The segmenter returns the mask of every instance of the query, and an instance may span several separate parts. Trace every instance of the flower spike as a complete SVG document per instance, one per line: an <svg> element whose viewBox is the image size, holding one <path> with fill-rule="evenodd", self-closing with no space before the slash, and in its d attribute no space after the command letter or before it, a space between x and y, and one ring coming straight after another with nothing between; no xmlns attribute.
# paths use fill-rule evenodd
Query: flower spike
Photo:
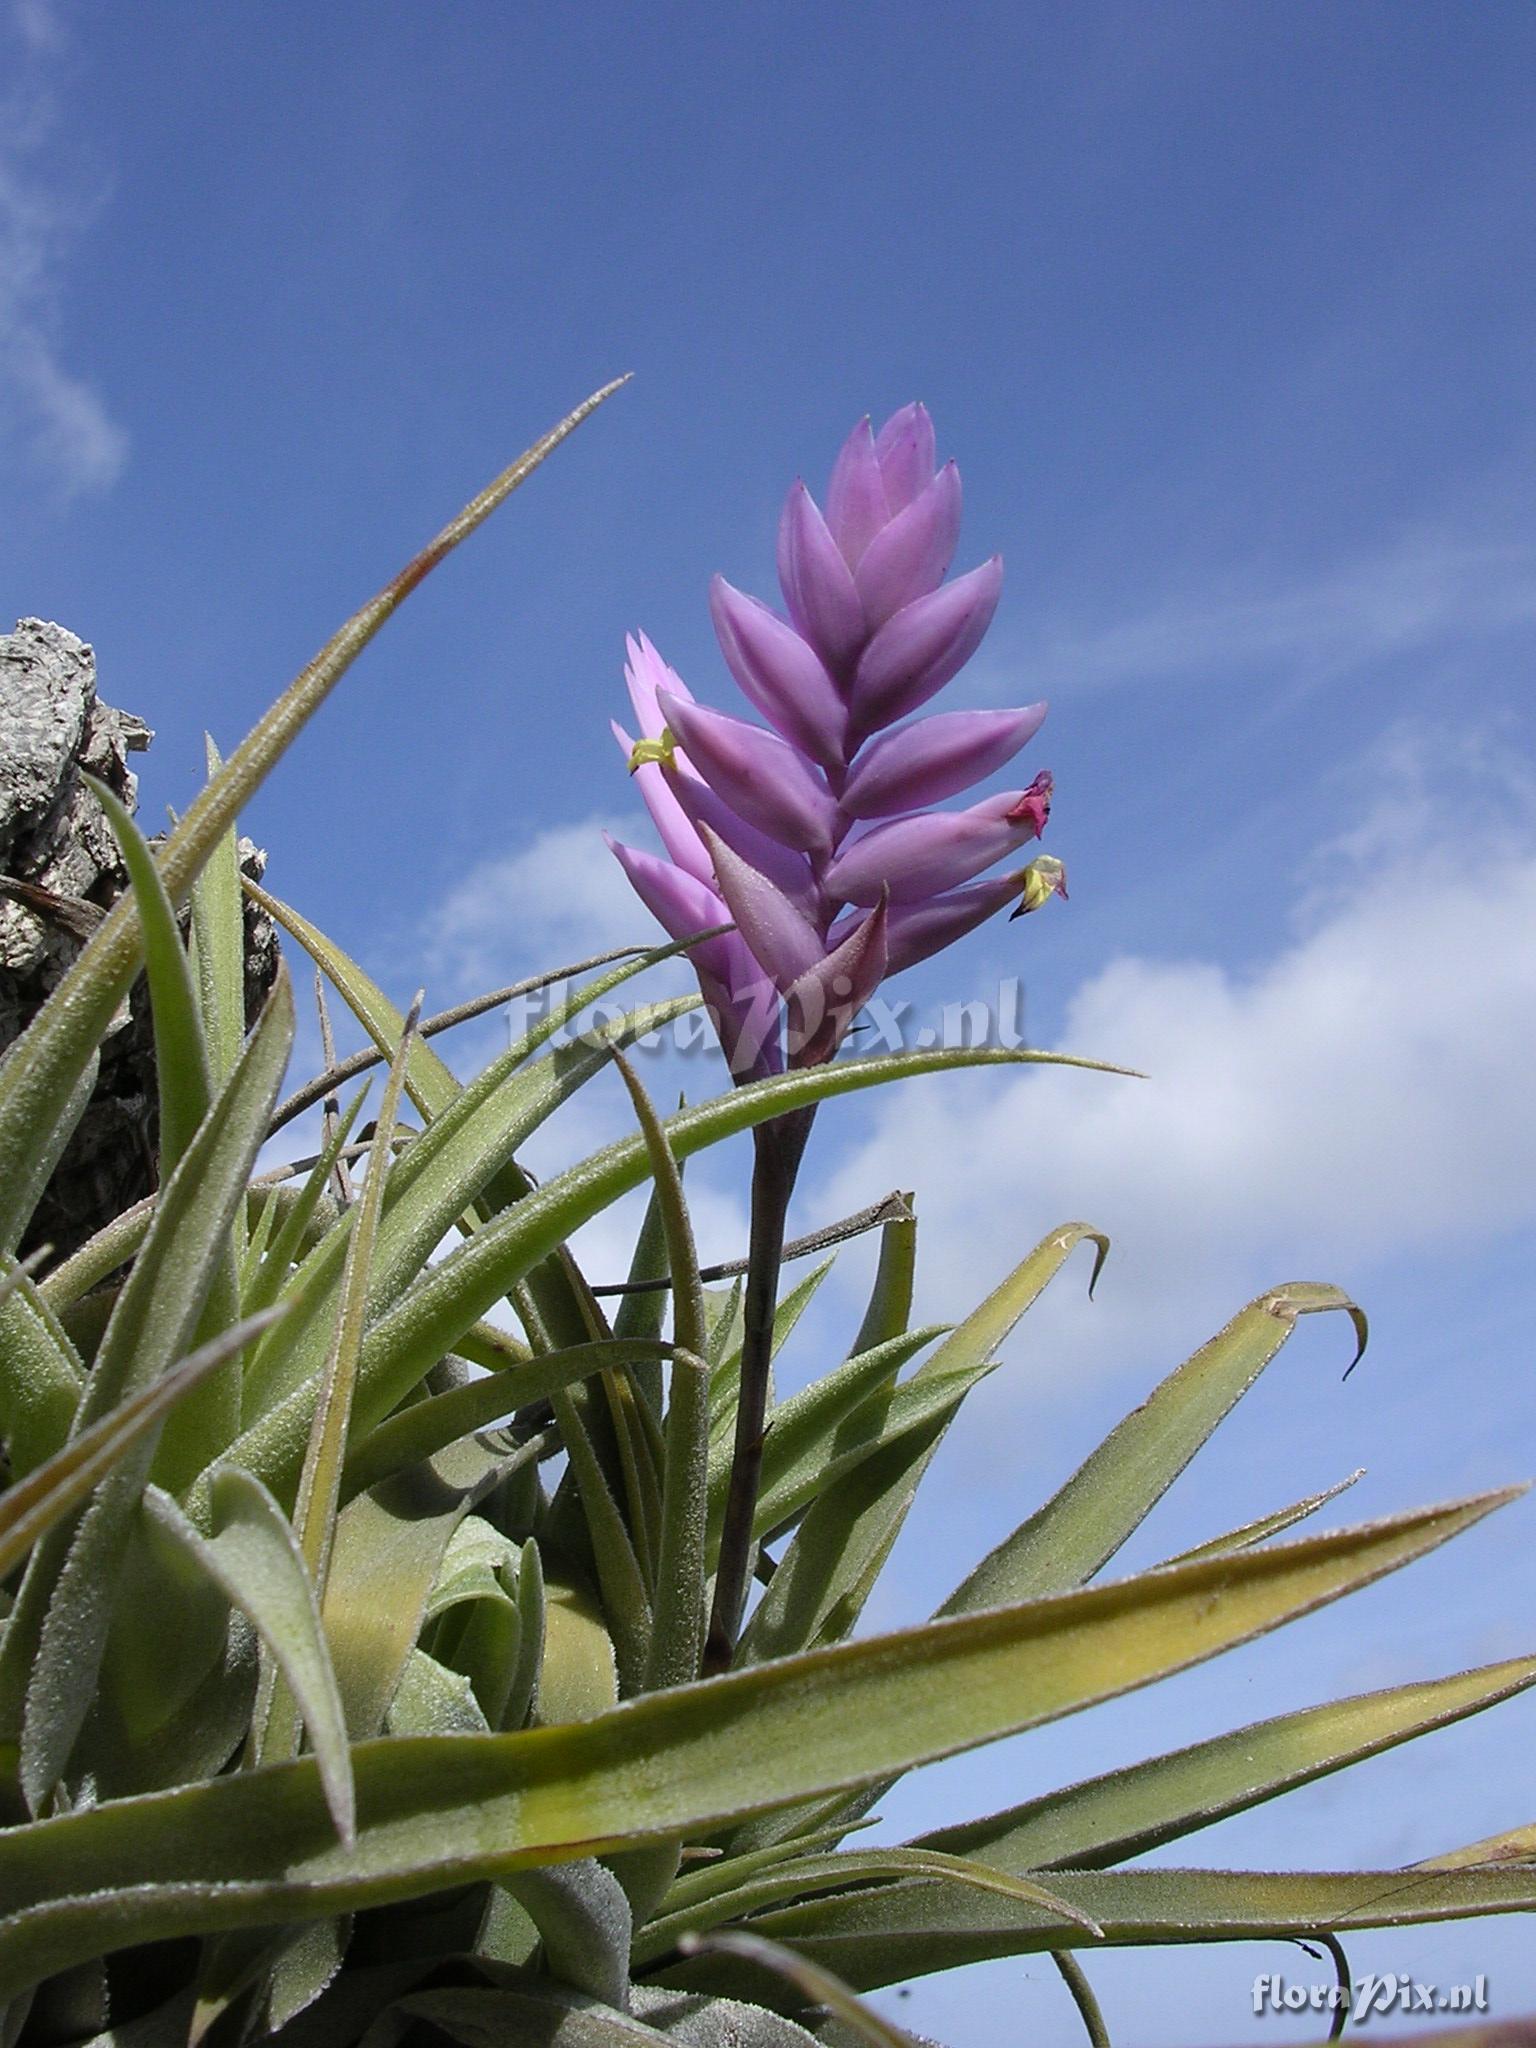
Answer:
<svg viewBox="0 0 1536 2048"><path fill-rule="evenodd" d="M691 953L735 1076L828 1060L883 978L934 954L1013 902L1019 916L1066 892L1061 864L1045 856L1014 874L986 878L984 872L1045 830L1053 791L1050 774L957 810L930 809L991 777L1035 736L1047 707L953 711L912 719L971 659L992 621L1002 589L998 556L946 583L959 534L962 489L954 462L939 463L927 409L909 404L879 427L861 420L837 455L823 510L801 481L790 489L779 524L776 564L788 618L716 576L708 600L726 666L767 727L700 705L643 634L628 641L626 674L641 738L616 731L671 860L614 845L635 889L675 936L727 921L736 927Z"/></svg>

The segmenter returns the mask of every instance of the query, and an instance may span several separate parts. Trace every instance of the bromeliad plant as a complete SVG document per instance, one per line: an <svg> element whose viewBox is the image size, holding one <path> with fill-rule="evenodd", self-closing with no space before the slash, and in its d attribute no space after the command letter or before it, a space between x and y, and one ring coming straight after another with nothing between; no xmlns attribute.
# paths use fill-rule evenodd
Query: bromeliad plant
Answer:
<svg viewBox="0 0 1536 2048"><path fill-rule="evenodd" d="M1000 557L945 586L959 531L962 491L954 462L937 469L934 429L925 408L914 403L893 415L876 437L867 419L848 437L831 475L825 519L801 481L792 488L779 525L778 567L788 620L716 576L710 602L722 652L742 690L777 731L701 707L645 638L630 641L627 680L641 740L615 727L671 863L609 840L638 893L677 940L728 923L693 948L692 960L730 1068L738 1078L818 1065L834 1056L857 1015L887 976L931 956L1015 898L1022 913L1065 890L1060 862L1045 859L1015 875L971 881L1044 830L1053 782L1049 774L957 813L921 810L975 784L1010 762L1040 727L1047 706L941 714L895 726L942 690L980 645L1001 595ZM780 1254L788 1207L814 1113L812 1106L756 1127L751 1234L731 1471L715 1573L706 1669L728 1669L746 1598L764 1441Z"/></svg>
<svg viewBox="0 0 1536 2048"><path fill-rule="evenodd" d="M884 728L921 699L914 658L878 700L859 693L883 633L942 594L943 544L916 570L866 567L916 504L945 511L954 482L927 482L921 418L855 444L825 527L798 493L785 524L790 627L717 591L727 654L840 813L794 871L744 831L787 842L728 793L728 738L637 650L642 727L665 683L650 786L678 865L711 900L669 946L583 964L593 977L466 1085L359 967L285 903L262 900L348 1003L389 1070L370 1133L355 1143L360 1096L328 1120L320 1156L290 1171L256 1170L267 1135L345 1078L331 1073L279 1100L294 1030L286 980L244 1030L235 815L396 603L608 394L600 392L501 477L316 657L152 853L108 796L133 883L0 1070L0 1245L15 1247L90 1088L97 1047L141 968L153 997L160 1093L160 1189L62 1262L0 1265L0 2000L5 2048L198 2042L591 2044L905 2041L858 1996L921 1971L1032 1951L1054 1956L1097 2039L1102 2032L1079 1957L1106 1943L1282 1938L1536 1906L1524 1832L1400 1872L1234 1872L1134 1866L1140 1853L1524 1689L1532 1658L1295 1712L893 1847L862 1833L885 1787L922 1763L1077 1710L1205 1659L1412 1561L1501 1504L1503 1493L1274 1544L1333 1494L1270 1511L1151 1572L1100 1585L1104 1568L1308 1312L1359 1313L1335 1288L1291 1284L1256 1300L1157 1390L917 1628L859 1638L863 1607L951 1420L1029 1307L1093 1229L1055 1230L956 1328L911 1327L916 1224L900 1201L882 1206L879 1272L846 1356L769 1412L747 1515L762 1597L708 1647L705 1626L739 1477L737 1396L752 1335L739 1293L699 1271L680 1174L688 1155L847 1093L957 1066L1080 1060L984 1049L833 1058L851 992L828 987L840 1025L737 1056L735 963L794 1014L818 960L781 957L747 913L767 883L804 918L825 963L851 944L887 947L970 876L896 860L884 819L957 791L983 768L907 771L924 747ZM626 1045L698 1000L654 1001L564 1042L559 1027L678 949L695 952L739 1085L662 1120L623 1058ZM535 1186L516 1154L563 1102L611 1066L630 1089L636 1132ZM579 1226L640 1185L651 1190L628 1285L611 1320L568 1248ZM770 1301L767 1351L785 1341L827 1267ZM748 1283L760 1293L783 1247L755 1218ZM796 696L811 649L835 695ZM955 602L974 633L990 583Z"/></svg>

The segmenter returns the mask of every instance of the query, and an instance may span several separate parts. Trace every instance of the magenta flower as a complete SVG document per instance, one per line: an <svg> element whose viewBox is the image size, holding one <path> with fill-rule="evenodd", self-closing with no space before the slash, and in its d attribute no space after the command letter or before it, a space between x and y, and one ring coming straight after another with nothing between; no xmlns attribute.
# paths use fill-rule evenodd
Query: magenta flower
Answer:
<svg viewBox="0 0 1536 2048"><path fill-rule="evenodd" d="M1003 768L1036 733L1047 707L948 712L895 725L928 702L977 650L1002 589L1000 558L945 583L960 529L961 483L953 461L936 469L933 427L922 405L909 405L875 434L866 419L850 436L834 465L824 514L801 482L792 487L779 527L778 568L788 619L716 576L709 601L720 646L736 682L771 729L700 705L643 635L629 641L626 673L638 734L614 726L669 859L610 842L641 898L676 939L728 922L736 928L697 945L690 955L736 1078L829 1058L883 978L940 950L1012 901L1029 910L1063 889L1061 865L1048 859L989 880L974 879L1041 834L1050 810L1051 775L953 811L931 809Z"/></svg>

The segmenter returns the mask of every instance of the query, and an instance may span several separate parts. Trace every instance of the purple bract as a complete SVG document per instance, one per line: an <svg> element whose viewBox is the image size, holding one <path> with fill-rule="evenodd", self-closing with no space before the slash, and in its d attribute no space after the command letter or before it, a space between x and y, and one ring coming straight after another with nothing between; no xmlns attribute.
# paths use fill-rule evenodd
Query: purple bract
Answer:
<svg viewBox="0 0 1536 2048"><path fill-rule="evenodd" d="M635 890L674 938L734 923L690 952L734 1076L741 1079L829 1059L860 1009L885 977L938 951L1012 901L1031 909L1063 889L1060 864L1045 860L989 880L973 880L1041 833L1050 809L1050 774L957 811L927 810L997 772L1034 736L1047 707L944 712L897 726L947 684L979 646L1002 589L1000 558L945 583L960 526L961 484L953 461L937 469L932 423L917 403L899 410L876 435L866 419L849 436L834 467L823 512L801 482L792 487L779 527L778 568L788 619L716 576L709 600L720 647L738 685L772 730L699 704L644 636L629 641L626 674L639 737L613 727L666 849L666 860L610 840Z"/></svg>

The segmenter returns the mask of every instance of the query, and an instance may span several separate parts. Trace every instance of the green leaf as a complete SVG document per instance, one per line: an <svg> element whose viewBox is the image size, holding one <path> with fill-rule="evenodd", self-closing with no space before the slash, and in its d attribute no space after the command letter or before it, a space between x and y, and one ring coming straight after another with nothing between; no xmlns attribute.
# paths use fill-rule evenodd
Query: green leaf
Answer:
<svg viewBox="0 0 1536 2048"><path fill-rule="evenodd" d="M903 1387L896 1384L896 1376L917 1352L945 1334L947 1326L937 1325L901 1335L850 1359L772 1409L755 1526L760 1536L780 1527L865 1457L952 1406L992 1367L992 1361ZM723 1511L728 1470L718 1465L711 1474L711 1509L716 1526Z"/></svg>
<svg viewBox="0 0 1536 2048"><path fill-rule="evenodd" d="M872 1819L855 1823L852 1830L838 1823L811 1834L738 1855L717 1853L681 1871L667 1891L663 1903L668 1914L678 1914L714 1899L720 1893L731 1891L783 1863L809 1855L817 1849L843 1846L848 1834L876 1825Z"/></svg>
<svg viewBox="0 0 1536 2048"><path fill-rule="evenodd" d="M195 2007L189 2024L153 2048L199 2048L217 2022L251 1994L239 2021L234 2022L230 2031L273 2032L288 2018L317 1999L339 1972L350 1922L318 1921L287 1928L240 1930L205 1942L197 1973Z"/></svg>
<svg viewBox="0 0 1536 2048"><path fill-rule="evenodd" d="M226 1331L66 1443L53 1457L21 1478L0 1497L0 1580L7 1576L45 1530L78 1505L131 1446L159 1425L171 1408L204 1377L279 1317L281 1310L269 1310Z"/></svg>
<svg viewBox="0 0 1536 2048"><path fill-rule="evenodd" d="M0 1895L19 1903L0 1930L0 1997L119 1943L332 1914L499 1876L515 1869L713 1828L730 1818L869 1782L1078 1709L1209 1657L1406 1564L1514 1497L1506 1491L1320 1536L836 1647L633 1701L591 1720L508 1735L366 1742L353 1749L359 1831L352 1850L337 1845L310 1758L0 1832ZM1477 1871L1416 1881L1431 1910L1492 1910L1536 1901L1534 1876ZM1379 1924L1408 1906L1415 1881L1396 1878L1368 1904L1359 1880L1311 1924ZM1129 1874L1073 1874L1055 1883L1062 1896L1109 1928L1117 1898L1102 1887ZM1076 1930L1040 1914L1046 1945L1070 1945ZM1028 1908L993 1899L1012 1936Z"/></svg>
<svg viewBox="0 0 1536 2048"><path fill-rule="evenodd" d="M883 1224L877 1269L864 1317L851 1349L853 1355L863 1354L906 1332L910 1319L914 1286L917 1222L911 1214ZM901 1197L910 1211L913 1198L909 1192Z"/></svg>
<svg viewBox="0 0 1536 2048"><path fill-rule="evenodd" d="M280 978L238 1065L164 1189L146 1243L118 1298L76 1418L82 1430L165 1372L182 1353L196 1324L265 1126L291 1043L292 1007L285 976ZM34 1549L0 1653L0 1762L8 1744L19 1740L22 1785L35 1812L57 1781L89 1707L112 1615L114 1587L152 1453L156 1475L183 1462L173 1451L174 1409L156 1448L144 1438L115 1465L87 1506L51 1529Z"/></svg>
<svg viewBox="0 0 1536 2048"><path fill-rule="evenodd" d="M714 1463L728 1468L740 1375L742 1348L740 1332L735 1332L730 1346L712 1370L710 1386ZM791 1287L776 1303L769 1356L775 1361L836 1262L830 1258L820 1263Z"/></svg>
<svg viewBox="0 0 1536 2048"><path fill-rule="evenodd" d="M143 932L146 977L151 999L159 1096L159 1177L163 1183L179 1160L206 1116L212 1097L209 1058L190 965L174 909L153 854L126 808L106 785L87 778L117 840L138 905Z"/></svg>
<svg viewBox="0 0 1536 2048"><path fill-rule="evenodd" d="M471 1441L460 1443L351 1501L339 1516L322 1613L351 1739L358 1742L380 1730L417 1637L451 1536L480 1493L494 1483L502 1468L495 1454Z"/></svg>
<svg viewBox="0 0 1536 2048"><path fill-rule="evenodd" d="M510 1673L500 1721L502 1728L515 1731L526 1725L538 1697L546 1636L546 1603L542 1566L537 1545L531 1540L522 1545L515 1591L519 1623L517 1658Z"/></svg>
<svg viewBox="0 0 1536 2048"><path fill-rule="evenodd" d="M613 1644L601 1610L584 1585L573 1584L556 1575L546 1587L544 1649L534 1716L537 1726L555 1726L592 1719L610 1710L618 1701L618 1681Z"/></svg>
<svg viewBox="0 0 1536 2048"><path fill-rule="evenodd" d="M388 2048L419 2033L418 2023L425 2022L435 2038L443 2035L470 2048L508 2048L508 2044L527 2042L542 2048L654 2048L661 2035L608 2004L530 1977L517 1987L459 1986L409 1993L394 2002L368 2032L368 2048ZM801 2041L812 2043L812 2037L800 2034Z"/></svg>
<svg viewBox="0 0 1536 2048"><path fill-rule="evenodd" d="M663 1958L688 1932L699 1932L791 1900L900 1878L937 1877L1009 1896L1077 1923L1095 1936L1100 1930L1077 1909L1037 1882L976 1862L919 1847L844 1851L832 1855L781 1861L732 1889L715 1894L705 1901L652 1921L635 1941L634 1961L638 1968Z"/></svg>
<svg viewBox="0 0 1536 2048"><path fill-rule="evenodd" d="M918 1839L918 1845L981 1858L994 1867L1017 1872L1062 1866L1095 1867L1124 1861L1522 1692L1536 1681L1536 1657L1512 1660L1454 1676L1357 1696L1259 1722L1042 1796L984 1819L931 1831Z"/></svg>
<svg viewBox="0 0 1536 2048"><path fill-rule="evenodd" d="M643 1689L651 1691L687 1683L698 1677L706 1622L708 1421L708 1369L702 1358L680 1349L673 1357L666 1422L666 1449L656 1611Z"/></svg>
<svg viewBox="0 0 1536 2048"><path fill-rule="evenodd" d="M571 992L464 1087L428 1042L417 1038L407 1072L407 1089L418 1110L430 1123L443 1125L412 1171L419 1171L435 1149L466 1128L519 1067L582 1012L642 972L686 951L691 942L673 942L641 951ZM362 967L296 910L251 883L247 893L299 943L335 985L384 1058L391 1058L402 1033L404 1017ZM590 1048L602 1056L612 1040L595 1033ZM460 1168L460 1177L468 1181L474 1171Z"/></svg>
<svg viewBox="0 0 1536 2048"><path fill-rule="evenodd" d="M309 1574L323 1599L327 1581L374 1256L401 1095L410 1058L417 1048L416 1031L422 997L418 997L405 1021L389 1073L369 1153L363 1188L347 1245L335 1333L320 1385L314 1420L299 1485L294 1528Z"/></svg>
<svg viewBox="0 0 1536 2048"><path fill-rule="evenodd" d="M698 1678L707 1616L706 1560L709 1405L708 1367L703 1359L708 1337L697 1253L679 1169L654 1108L629 1063L616 1050L614 1058L631 1100L650 1163L671 1284L674 1354L666 1429L654 1617L642 1688L649 1691L687 1683Z"/></svg>
<svg viewBox="0 0 1536 2048"><path fill-rule="evenodd" d="M1223 1554L1266 1540L1300 1523L1349 1490L1365 1474L1362 1466L1333 1486L1257 1518L1219 1536L1180 1552L1164 1561L1170 1563L1180 1563Z"/></svg>
<svg viewBox="0 0 1536 2048"><path fill-rule="evenodd" d="M296 910L251 881L244 882L244 891L253 902L298 942L337 989L371 1038L384 1060L393 1063L405 1036L405 1017L361 967ZM406 1090L420 1113L428 1119L438 1116L460 1093L460 1083L432 1046L414 1033L407 1051Z"/></svg>
<svg viewBox="0 0 1536 2048"><path fill-rule="evenodd" d="M448 1735L489 1732L488 1722L470 1678L458 1669L450 1669L418 1648L410 1651L385 1721L390 1735Z"/></svg>
<svg viewBox="0 0 1536 2048"><path fill-rule="evenodd" d="M4 1276L8 1292L0 1305L0 1413L4 1416L3 1432L12 1477L19 1480L54 1454L64 1444L79 1406L85 1382L84 1365L44 1295L28 1274L12 1263Z"/></svg>
<svg viewBox="0 0 1536 2048"><path fill-rule="evenodd" d="M1323 1927L1337 1934L1360 1928L1397 1927L1536 1908L1536 1871L1486 1867L1438 1873L1409 1870L1268 1872L1168 1869L1062 1872L1054 1881L1064 1896L1098 1922L1108 1944L1141 1945L1248 1939L1308 1939ZM807 1904L763 1916L761 1926L865 1992L924 1973L991 1959L1083 1945L1090 1937L1034 1909L939 1882L918 1882ZM705 1985L709 1980L690 1965L667 1973L668 1982Z"/></svg>
<svg viewBox="0 0 1536 2048"><path fill-rule="evenodd" d="M660 1198L654 1186L634 1245L625 1288L612 1321L616 1337L656 1339L661 1335L669 1299L669 1287L644 1283L669 1280L665 1235ZM662 1404L660 1375L658 1371L650 1390L653 1408L659 1413Z"/></svg>
<svg viewBox="0 0 1536 2048"><path fill-rule="evenodd" d="M516 489L547 455L625 380L620 379L592 395L476 496L392 581L342 627L303 670L194 801L171 835L158 863L172 902L183 902L196 876L235 818L365 646L415 587ZM33 1193L28 1164L47 1148L140 965L143 944L137 906L127 895L110 910L67 974L0 1067L0 1247L13 1246L29 1215Z"/></svg>
<svg viewBox="0 0 1536 2048"><path fill-rule="evenodd" d="M423 1019L420 1028L424 1040L507 1006L513 1001L623 959L636 958L648 950L643 944L633 944L609 949L490 990ZM331 1065L284 1099L273 1114L272 1134L356 1076L389 1059L393 1040L383 1048L375 1046L349 1055Z"/></svg>
<svg viewBox="0 0 1536 2048"><path fill-rule="evenodd" d="M1443 1870L1536 1862L1536 1825L1526 1824L1416 1863L1410 1867L1416 1870Z"/></svg>
<svg viewBox="0 0 1536 2048"><path fill-rule="evenodd" d="M368 1331L360 1366L356 1426L368 1430L392 1411L486 1310L568 1239L574 1231L647 1177L648 1161L643 1139L631 1136L610 1146L543 1184L423 1273ZM953 1067L1037 1064L1096 1066L1069 1056L981 1047L924 1051L837 1062L739 1086L721 1099L675 1114L664 1126L675 1155L682 1158L779 1114L826 1098ZM302 1399L291 1407L283 1403L247 1431L230 1455L263 1478L280 1500L288 1498L296 1480L308 1415Z"/></svg>
<svg viewBox="0 0 1536 2048"><path fill-rule="evenodd" d="M91 1100L99 1077L100 1064L97 1050L93 1045L86 1055L72 1086L62 1091L55 1116L46 1123L40 1118L35 1121L33 1142L18 1156L7 1159L13 1180L0 1215L0 1257L14 1252ZM7 1047L7 1064L12 1049Z"/></svg>
<svg viewBox="0 0 1536 2048"><path fill-rule="evenodd" d="M515 1150L555 1105L603 1067L605 1050L698 1007L697 995L637 1013L634 1020L589 1029L558 1063L543 1062L527 1077L517 1073L529 1056L594 1002L652 964L686 951L692 939L642 952L581 987L552 1009L462 1091L445 1065L426 1047L408 1084L430 1126L391 1182L392 1216L379 1255L379 1307L395 1297L450 1227L472 1228L484 1212L505 1208L526 1195L531 1184L515 1159ZM331 974L378 1046L393 1045L399 1014L361 968L298 913L253 889L253 893ZM535 1309L550 1343L572 1343L609 1334L575 1266L562 1246L528 1278L529 1306ZM296 1341L287 1386L301 1380L317 1361ZM409 1205L418 1180L425 1183L427 1207ZM562 1092L541 1101L552 1076ZM628 1432L621 1428L619 1449L632 1454ZM328 1304L318 1297L322 1328Z"/></svg>
<svg viewBox="0 0 1536 2048"><path fill-rule="evenodd" d="M961 1613L1087 1582L1115 1554L1288 1339L1300 1315L1341 1310L1353 1320L1362 1351L1366 1326L1360 1309L1335 1287L1295 1282L1257 1298L1126 1417L1063 1487L976 1567L939 1612Z"/></svg>
<svg viewBox="0 0 1536 2048"><path fill-rule="evenodd" d="M371 1332L364 1353L362 1405L369 1410L394 1405L432 1361L449 1350L460 1332L583 1223L642 1181L649 1165L643 1138L622 1139L542 1185L423 1275ZM960 1067L1034 1063L1081 1066L1104 1072L1102 1065L1061 1055L979 1048L915 1052L842 1061L749 1083L716 1100L675 1114L663 1127L678 1159L796 1108L915 1075Z"/></svg>
<svg viewBox="0 0 1536 2048"><path fill-rule="evenodd" d="M621 1693L640 1691L649 1657L653 1625L651 1598L631 1534L604 1471L583 1414L572 1401L569 1389L560 1389L551 1398L588 1533L606 1623L613 1642Z"/></svg>
<svg viewBox="0 0 1536 2048"><path fill-rule="evenodd" d="M872 2048L914 2048L913 2038L866 2006L840 1978L808 1958L754 1933L734 1930L684 1938L685 1953L707 1956L712 1952L741 1960L787 1981L808 2005L824 2008L858 2040L870 2044Z"/></svg>
<svg viewBox="0 0 1536 2048"><path fill-rule="evenodd" d="M631 2012L662 2036L698 2048L712 2048L712 2044L729 2044L729 2048L814 2048L821 2036L813 2035L781 2014L729 1999L704 1998L663 1988L638 1985L631 1992Z"/></svg>
<svg viewBox="0 0 1536 2048"><path fill-rule="evenodd" d="M61 1313L132 1258L146 1237L158 1200L157 1191L121 1213L63 1262L51 1269L40 1283L40 1293L56 1313Z"/></svg>
<svg viewBox="0 0 1536 2048"><path fill-rule="evenodd" d="M557 1863L546 1869L519 1869L502 1881L539 1928L544 1948L544 1964L549 1975L585 1994L621 2007L628 1995L630 1950L633 1928L628 1900L614 1876L592 1859Z"/></svg>
<svg viewBox="0 0 1536 2048"><path fill-rule="evenodd" d="M501 1728L520 1663L523 1620L516 1592L520 1581L519 1546L479 1516L468 1516L455 1531L428 1602L428 1615L438 1622L426 1635L432 1654L468 1682L486 1728Z"/></svg>
<svg viewBox="0 0 1536 2048"><path fill-rule="evenodd" d="M26 1281L33 1278L39 1265L45 1261L48 1255L48 1247L39 1247L19 1261L0 1255L0 1306Z"/></svg>
<svg viewBox="0 0 1536 2048"><path fill-rule="evenodd" d="M151 1487L145 1497L147 1510L162 1532L190 1555L257 1628L294 1692L314 1749L332 1820L342 1841L353 1840L355 1806L345 1722L312 1579L294 1531L265 1487L239 1468L223 1468L215 1476L212 1489L214 1528L206 1537L193 1526L170 1497Z"/></svg>
<svg viewBox="0 0 1536 2048"><path fill-rule="evenodd" d="M736 1278L728 1289L706 1290L705 1304L710 1326L709 1342L707 1355L713 1377L718 1374L724 1359L734 1350L738 1356L742 1340L744 1309L744 1287L741 1278Z"/></svg>
<svg viewBox="0 0 1536 2048"><path fill-rule="evenodd" d="M819 1494L805 1516L743 1638L737 1661L757 1663L842 1637L851 1631L902 1527L918 1487L946 1430L948 1417L943 1411L923 1431L895 1438ZM1108 1240L1085 1224L1074 1222L1045 1238L918 1370L912 1381L984 1364L1076 1248L1085 1239L1097 1247L1090 1287L1107 1255Z"/></svg>
<svg viewBox="0 0 1536 2048"><path fill-rule="evenodd" d="M528 1188L510 1156L559 1107L607 1064L612 1048L659 1027L698 1004L699 997L689 996L642 1008L602 1026L585 1041L560 1047L520 1071L503 1060L494 1062L417 1137L390 1169L374 1265L371 1316L397 1299L480 1194L515 1202ZM308 1258L293 1287L301 1293L301 1319L260 1384L259 1405L266 1410L320 1369L333 1323L345 1244L345 1228L337 1227ZM498 1289L487 1299L487 1307L508 1289ZM580 1336L607 1335L582 1327Z"/></svg>
<svg viewBox="0 0 1536 2048"><path fill-rule="evenodd" d="M548 1398L575 1381L606 1369L623 1366L639 1357L661 1359L673 1354L671 1344L609 1339L544 1354L406 1406L368 1433L348 1458L343 1491L348 1498L394 1472L417 1463L464 1436L491 1425L520 1408Z"/></svg>
<svg viewBox="0 0 1536 2048"><path fill-rule="evenodd" d="M247 1313L255 1313L280 1295L298 1259L334 1168L347 1144L368 1089L366 1083L341 1113L296 1196L290 1204L243 1289L243 1307ZM276 1212L275 1200L264 1208L263 1215Z"/></svg>
<svg viewBox="0 0 1536 2048"><path fill-rule="evenodd" d="M425 1618L430 1622L454 1609L484 1598L505 1601L509 1599L501 1574L509 1567L515 1575L520 1546L479 1515L468 1515L454 1530L426 1605Z"/></svg>
<svg viewBox="0 0 1536 2048"><path fill-rule="evenodd" d="M244 943L243 905L236 824L233 819L214 845L191 888L191 926L197 973L202 1026L210 1070L220 1085L233 1070L245 1034ZM223 764L215 742L205 734L206 759L210 781L216 778Z"/></svg>
<svg viewBox="0 0 1536 2048"><path fill-rule="evenodd" d="M155 858L124 807L105 786L93 786L120 845L139 906L153 1015L159 1098L159 1179L163 1185L194 1139L211 1106L215 1078L221 1088L233 1072L244 1036L243 933L239 924L238 882L234 884L236 1010L219 1015L216 1005L225 998L227 940L210 924L210 903L222 917L227 889L221 871L235 860L233 827L193 886L193 953L199 932L220 957L197 966L202 1008L194 984L194 961L190 960ZM180 1409L171 1433L171 1456L178 1440L224 1443L239 1427L241 1366L237 1357ZM243 1219L220 1253L210 1283L201 1335L211 1336L240 1315L235 1240L243 1238ZM216 1049L207 1036L211 1027L223 1034Z"/></svg>

